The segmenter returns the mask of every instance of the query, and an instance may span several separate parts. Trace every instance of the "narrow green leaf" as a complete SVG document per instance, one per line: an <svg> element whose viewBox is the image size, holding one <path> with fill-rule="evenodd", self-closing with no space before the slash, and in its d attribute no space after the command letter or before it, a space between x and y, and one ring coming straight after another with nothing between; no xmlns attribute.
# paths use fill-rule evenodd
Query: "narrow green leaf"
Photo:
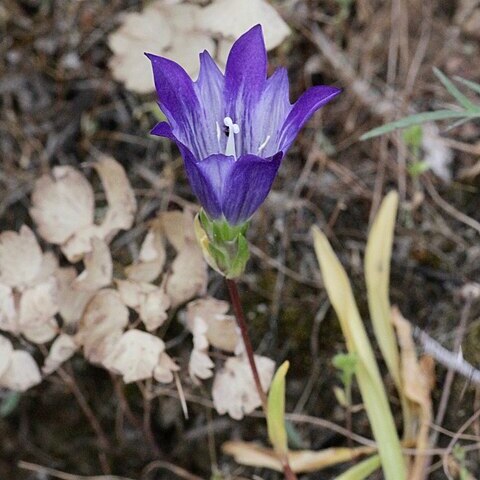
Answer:
<svg viewBox="0 0 480 480"><path fill-rule="evenodd" d="M375 336L390 373L399 389L401 388L400 369L400 362L396 338L391 318L391 307L389 299L389 291L390 265L396 216L398 207L398 193L392 190L384 199L374 220L368 238L365 254L364 267L369 309Z"/></svg>
<svg viewBox="0 0 480 480"><path fill-rule="evenodd" d="M379 455L375 455L352 467L348 470L336 478L335 480L363 480L365 479L380 467L381 464Z"/></svg>
<svg viewBox="0 0 480 480"><path fill-rule="evenodd" d="M468 110L475 110L476 106L460 91L446 75L437 68L433 68L434 74L440 81L447 90L457 101L461 105Z"/></svg>
<svg viewBox="0 0 480 480"><path fill-rule="evenodd" d="M473 118L480 117L480 112L452 111L454 110L437 110L437 111L418 113L384 125L373 129L367 132L360 137L360 140L365 140L389 133L395 130L409 127L415 125L421 124L432 121L461 118Z"/></svg>
<svg viewBox="0 0 480 480"><path fill-rule="evenodd" d="M480 84L463 78L458 76L453 77L458 81L466 86L476 93L480 95Z"/></svg>
<svg viewBox="0 0 480 480"><path fill-rule="evenodd" d="M330 300L337 314L347 346L348 352L358 355L358 364L356 370L356 376L369 422L378 445L384 475L386 480L406 480L406 467L400 443L382 379L375 358L374 353L356 304L350 282L346 273L324 234L315 226L313 230L315 251L320 265L323 281Z"/></svg>
<svg viewBox="0 0 480 480"><path fill-rule="evenodd" d="M289 366L289 362L285 361L278 369L272 381L268 397L267 408L267 418L268 434L271 442L276 452L281 455L287 455L288 451L287 434L285 426L285 379Z"/></svg>

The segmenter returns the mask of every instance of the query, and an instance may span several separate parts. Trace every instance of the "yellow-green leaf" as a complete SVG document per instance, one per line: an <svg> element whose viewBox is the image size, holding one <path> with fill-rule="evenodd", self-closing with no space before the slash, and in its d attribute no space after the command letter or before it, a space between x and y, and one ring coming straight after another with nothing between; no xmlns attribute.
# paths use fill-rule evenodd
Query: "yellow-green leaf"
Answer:
<svg viewBox="0 0 480 480"><path fill-rule="evenodd" d="M357 355L358 363L355 373L372 430L378 445L384 475L386 480L406 480L406 467L400 443L386 393L374 354L356 304L347 274L333 251L326 237L318 228L314 227L313 231L315 251L319 262L325 287L331 302L337 314L347 346L348 351Z"/></svg>
<svg viewBox="0 0 480 480"><path fill-rule="evenodd" d="M363 480L365 479L380 467L381 464L379 455L375 455L352 467L342 474L334 480Z"/></svg>
<svg viewBox="0 0 480 480"><path fill-rule="evenodd" d="M401 389L400 366L398 348L391 318L391 308L389 298L390 265L395 222L398 204L398 194L393 190L384 199L372 225L365 252L365 276L367 288L369 308L374 332L381 351L390 372L398 388Z"/></svg>
<svg viewBox="0 0 480 480"><path fill-rule="evenodd" d="M285 379L289 366L289 362L285 361L277 370L272 381L269 392L267 406L267 418L268 434L271 442L276 452L281 455L287 455L288 451L287 435L285 427Z"/></svg>

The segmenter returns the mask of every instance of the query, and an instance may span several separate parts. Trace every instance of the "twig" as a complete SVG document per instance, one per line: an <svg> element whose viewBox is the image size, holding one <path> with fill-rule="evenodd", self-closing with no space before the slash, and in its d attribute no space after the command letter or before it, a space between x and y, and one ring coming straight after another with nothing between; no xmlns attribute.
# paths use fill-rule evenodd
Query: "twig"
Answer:
<svg viewBox="0 0 480 480"><path fill-rule="evenodd" d="M153 462L146 466L141 475L141 479L147 479L148 475L152 472L159 469L167 470L173 473L179 477L188 480L203 480L202 478L195 475L180 467L169 462L157 460Z"/></svg>
<svg viewBox="0 0 480 480"><path fill-rule="evenodd" d="M418 327L414 327L413 334L416 339L421 343L425 352L433 357L437 362L463 376L469 380L472 383L480 386L480 371L474 367L461 356L448 350Z"/></svg>
<svg viewBox="0 0 480 480"><path fill-rule="evenodd" d="M19 468L35 472L40 474L47 475L54 477L61 480L132 480L132 479L125 477L114 476L110 475L94 476L82 476L71 474L53 469L32 463L24 461L19 461L18 466Z"/></svg>
<svg viewBox="0 0 480 480"><path fill-rule="evenodd" d="M75 397L81 409L91 426L97 436L103 450L110 450L110 445L108 439L100 424L93 411L89 405L85 397L77 384L73 375L68 374L64 368L61 367L56 371L63 381L71 391Z"/></svg>

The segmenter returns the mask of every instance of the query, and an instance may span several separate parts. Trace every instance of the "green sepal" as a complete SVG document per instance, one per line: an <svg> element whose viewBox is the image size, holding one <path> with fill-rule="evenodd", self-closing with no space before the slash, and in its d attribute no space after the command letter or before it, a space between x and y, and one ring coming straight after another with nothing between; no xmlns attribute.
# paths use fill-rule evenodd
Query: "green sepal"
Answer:
<svg viewBox="0 0 480 480"><path fill-rule="evenodd" d="M231 279L239 277L244 271L250 255L246 234L249 225L248 221L240 225L230 225L225 219L215 220L210 219L203 209L195 218L195 230L198 241L202 249L205 259L210 266L227 278Z"/></svg>

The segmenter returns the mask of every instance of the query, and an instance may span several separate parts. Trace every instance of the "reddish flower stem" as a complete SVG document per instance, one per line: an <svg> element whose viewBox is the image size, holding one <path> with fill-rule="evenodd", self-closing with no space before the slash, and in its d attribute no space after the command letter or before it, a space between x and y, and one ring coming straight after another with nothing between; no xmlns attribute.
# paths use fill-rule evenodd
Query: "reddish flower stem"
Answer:
<svg viewBox="0 0 480 480"><path fill-rule="evenodd" d="M255 362L253 349L249 335L242 307L236 282L230 279L226 279L226 281L237 323L241 333L250 366L254 379L257 391L261 400L265 416L267 412L267 396L262 387L259 374Z"/></svg>
<svg viewBox="0 0 480 480"><path fill-rule="evenodd" d="M257 391L261 400L265 417L267 417L267 396L261 384L260 377L255 362L254 353L249 334L236 282L231 279L226 279L227 286L238 326L241 332L242 337L250 366L255 383ZM297 480L297 477L289 465L288 458L278 458L281 462L286 480Z"/></svg>

